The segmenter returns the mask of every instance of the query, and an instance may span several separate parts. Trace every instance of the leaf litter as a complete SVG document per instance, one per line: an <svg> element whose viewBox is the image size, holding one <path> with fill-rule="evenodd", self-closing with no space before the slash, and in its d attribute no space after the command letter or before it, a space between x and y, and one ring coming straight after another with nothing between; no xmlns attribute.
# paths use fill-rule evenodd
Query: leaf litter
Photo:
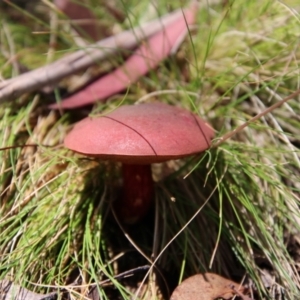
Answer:
<svg viewBox="0 0 300 300"><path fill-rule="evenodd" d="M0 299L3 300L56 300L58 295L56 292L44 294L41 294L33 292L25 288L15 284L11 281L7 280L0 280Z"/></svg>
<svg viewBox="0 0 300 300"><path fill-rule="evenodd" d="M176 288L171 296L170 300L209 300L222 299L226 300L233 299L234 296L239 296L243 300L254 300L246 295L247 291L248 292L246 288L239 284L213 273L206 273L204 274L198 274L190 277L186 279Z"/></svg>
<svg viewBox="0 0 300 300"><path fill-rule="evenodd" d="M243 300L254 300L247 296L248 289L239 284L213 273L206 273L204 274L198 274L185 279L174 291L171 296L170 300L213 300L218 298L226 300L232 299L235 296L239 296ZM8 280L0 280L0 300L55 300L67 292L71 292L72 285L69 285L68 288L60 288L61 292L53 292L45 294L35 293ZM95 284L90 284L85 295L81 295L88 299L95 300L99 300L100 296ZM126 275L124 274L119 274L119 277Z"/></svg>

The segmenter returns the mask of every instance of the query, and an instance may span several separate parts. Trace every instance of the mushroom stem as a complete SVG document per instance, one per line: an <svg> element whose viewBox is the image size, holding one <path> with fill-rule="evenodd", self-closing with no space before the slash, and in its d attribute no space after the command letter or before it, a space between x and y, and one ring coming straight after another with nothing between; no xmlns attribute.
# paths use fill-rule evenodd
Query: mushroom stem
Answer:
<svg viewBox="0 0 300 300"><path fill-rule="evenodd" d="M117 203L117 207L116 209L120 218L124 223L131 224L136 222L144 217L150 208L153 203L154 189L154 184L152 176L151 167L150 163L146 165L126 164L122 164L123 186L123 191L122 196Z"/></svg>

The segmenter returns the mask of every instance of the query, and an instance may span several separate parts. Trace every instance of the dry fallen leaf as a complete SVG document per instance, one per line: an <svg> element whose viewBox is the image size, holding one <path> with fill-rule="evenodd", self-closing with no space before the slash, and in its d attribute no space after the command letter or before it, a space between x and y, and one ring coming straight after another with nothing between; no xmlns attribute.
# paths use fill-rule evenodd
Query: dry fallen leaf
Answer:
<svg viewBox="0 0 300 300"><path fill-rule="evenodd" d="M82 33L82 31L90 36L93 40L97 40L100 36L99 33L99 29L97 25L97 21L96 17L93 13L87 6L86 1L81 1L77 3L77 2L69 0L54 0L54 4L72 20L75 21L75 26L78 20L78 24L74 27L78 30L79 28L79 33Z"/></svg>
<svg viewBox="0 0 300 300"><path fill-rule="evenodd" d="M35 293L27 289L15 284L12 282L8 280L0 280L0 299L3 300L53 300L57 298L57 294L55 291L54 293L42 294Z"/></svg>
<svg viewBox="0 0 300 300"><path fill-rule="evenodd" d="M206 273L204 274L198 274L188 278L181 283L174 291L170 299L171 300L213 300L219 298L228 300L237 295L244 300L253 300L247 296L243 294L245 292L245 288L239 284L218 275L213 273Z"/></svg>

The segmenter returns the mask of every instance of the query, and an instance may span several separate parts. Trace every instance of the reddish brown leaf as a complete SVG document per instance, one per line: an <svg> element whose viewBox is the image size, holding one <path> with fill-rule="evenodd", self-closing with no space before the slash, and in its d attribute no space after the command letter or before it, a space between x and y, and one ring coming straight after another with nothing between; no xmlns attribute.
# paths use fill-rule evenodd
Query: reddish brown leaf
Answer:
<svg viewBox="0 0 300 300"><path fill-rule="evenodd" d="M64 100L59 104L54 104L49 107L57 109L59 108L70 109L93 103L100 100L104 100L108 97L122 91L136 81L150 70L155 68L159 63L169 55L173 47L181 36L188 31L187 24L193 24L195 20L196 5L192 5L190 8L184 11L184 15L180 15L177 19L163 30L149 38L145 43L143 43L125 63L125 64L109 74L101 78L85 88Z"/></svg>
<svg viewBox="0 0 300 300"><path fill-rule="evenodd" d="M73 0L55 0L54 2L56 6L70 18L70 19L80 21L74 28L79 29L80 33L84 32L89 35L92 39L96 40L99 38L99 34L96 22L96 18L94 14L92 13L90 9L80 3ZM87 2L82 0L81 0L80 2Z"/></svg>
<svg viewBox="0 0 300 300"><path fill-rule="evenodd" d="M209 300L213 300L219 298L227 300L238 294L239 297L244 297L244 300L251 300L248 296L244 295L245 288L239 284L215 274L211 273L207 273L203 274L198 274L188 278L181 283L174 291L170 299L171 300Z"/></svg>

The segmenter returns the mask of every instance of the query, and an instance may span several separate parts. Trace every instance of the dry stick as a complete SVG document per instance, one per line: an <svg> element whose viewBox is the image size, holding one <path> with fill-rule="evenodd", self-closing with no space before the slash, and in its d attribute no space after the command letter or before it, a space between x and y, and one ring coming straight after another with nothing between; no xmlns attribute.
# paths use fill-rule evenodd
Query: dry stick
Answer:
<svg viewBox="0 0 300 300"><path fill-rule="evenodd" d="M0 147L0 151L2 151L14 149L18 148L31 147L37 147L41 146L42 145L35 144L23 144L21 145L16 145L12 146ZM46 147L50 147L51 146L43 145L42 146Z"/></svg>
<svg viewBox="0 0 300 300"><path fill-rule="evenodd" d="M262 117L271 112L275 109L279 107L289 100L300 94L300 89L285 98L271 106L262 112L258 114L238 127L222 136L215 142L214 142L208 150L213 148L217 148L219 146L228 139L235 135L236 134L241 131L250 124L255 121ZM194 168L186 174L183 178L184 179L185 179L196 169Z"/></svg>
<svg viewBox="0 0 300 300"><path fill-rule="evenodd" d="M282 105L289 100L290 100L299 95L300 93L300 89L295 92L291 94L282 100L274 104L262 112L253 117L249 120L244 123L238 127L222 136L219 140L212 145L211 148L216 148L225 141L233 136L242 130L250 124L259 119L267 114L271 112Z"/></svg>
<svg viewBox="0 0 300 300"><path fill-rule="evenodd" d="M120 49L129 49L137 46L141 40L150 36L161 30L169 24L176 20L183 10L179 9L171 13L132 29L123 32L90 45L85 49L80 50L54 62L53 63L31 71L11 79L0 82L0 104L6 100L11 100L25 93L34 91L46 86L55 84L65 77L75 73L81 70L89 67L97 62L115 54Z"/></svg>

